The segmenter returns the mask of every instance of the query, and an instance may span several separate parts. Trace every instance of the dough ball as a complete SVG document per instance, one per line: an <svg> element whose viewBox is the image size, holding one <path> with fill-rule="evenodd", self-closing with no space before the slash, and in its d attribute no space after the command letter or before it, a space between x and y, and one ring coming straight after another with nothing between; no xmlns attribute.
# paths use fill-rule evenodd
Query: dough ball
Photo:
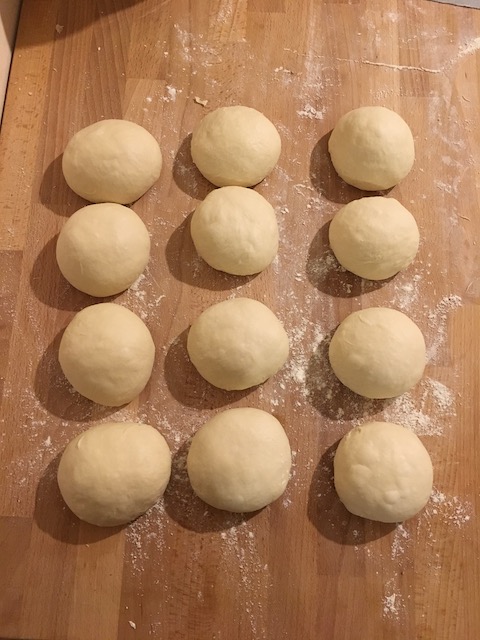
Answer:
<svg viewBox="0 0 480 640"><path fill-rule="evenodd" d="M365 397L382 399L399 396L414 386L422 377L426 362L426 350L423 336L417 325L403 313L389 308L367 308L351 314L339 325L330 343L329 354L330 363L334 372L342 383L356 393Z"/></svg>
<svg viewBox="0 0 480 640"><path fill-rule="evenodd" d="M59 349L59 362L64 374L75 390L92 401L108 406L118 406L128 403L140 394L150 378L154 360L155 346L149 330L139 317L125 307L111 303L102 303L87 307L75 315L63 334Z"/></svg>
<svg viewBox="0 0 480 640"><path fill-rule="evenodd" d="M151 508L163 494L169 480L171 471L171 456L169 448L163 436L152 427L146 424L110 422L93 426L72 440L65 449L60 461L57 477L60 490L67 505L78 518L97 526L115 526L130 522Z"/></svg>
<svg viewBox="0 0 480 640"><path fill-rule="evenodd" d="M383 422L372 422L354 428L342 439L336 451L334 462L334 480L336 490L341 501L350 512L356 515L373 520L390 523L403 521L414 516L426 505L432 492L433 472L430 456L422 443L414 433L400 425Z"/></svg>
<svg viewBox="0 0 480 640"><path fill-rule="evenodd" d="M77 132L66 146L63 156L62 166L65 179L70 188L81 197L91 202L111 202L126 204L133 202L145 193L156 181L159 177L162 165L162 155L157 141L147 130L135 123L126 120L110 119L97 122Z"/></svg>
<svg viewBox="0 0 480 640"><path fill-rule="evenodd" d="M415 219L409 211L393 198L375 197L366 197L349 203L338 211L332 220L329 229L329 238L331 247L337 259L344 268L363 278L374 280L381 280L393 276L412 262L417 252L419 244L419 232Z"/></svg>
<svg viewBox="0 0 480 640"><path fill-rule="evenodd" d="M205 116L195 128L192 135L191 146L192 159L202 174L216 186L234 185L247 187L255 185L260 182L272 171L278 160L281 150L281 139L273 123L257 110L243 106L220 107Z"/></svg>
<svg viewBox="0 0 480 640"><path fill-rule="evenodd" d="M288 438L279 421L270 414L256 408L234 408L219 413L202 426L193 437L187 459L188 474L195 493L208 504L216 508L239 513L255 511L264 507L282 495L289 480L291 465L291 452Z"/></svg>
<svg viewBox="0 0 480 640"><path fill-rule="evenodd" d="M187 349L192 362L200 374L210 383L220 388L228 390L242 390L262 383L277 372L286 362L289 351L288 337L282 325L273 312L260 302L247 298L236 298L223 301L208 308L193 323L188 334Z"/></svg>
<svg viewBox="0 0 480 640"><path fill-rule="evenodd" d="M258 193L248 188L236 186L228 186L212 191L196 209L191 219L191 232L193 241L200 256L213 268L235 275L248 275L260 272L272 262L278 250L278 227L273 207Z"/></svg>
<svg viewBox="0 0 480 640"><path fill-rule="evenodd" d="M63 275L74 287L92 296L104 297L118 294L131 286L147 266L150 253L150 238L144 223L134 211L121 205L112 203L101 203L87 206L79 210L70 217L60 232L56 247L57 262Z"/></svg>
<svg viewBox="0 0 480 640"><path fill-rule="evenodd" d="M355 109L342 116L333 130L328 143L328 147L335 170L345 182L361 189L372 191L388 189L399 183L409 172L413 166L415 154L413 136L407 123L394 111L378 106L369 106Z"/></svg>

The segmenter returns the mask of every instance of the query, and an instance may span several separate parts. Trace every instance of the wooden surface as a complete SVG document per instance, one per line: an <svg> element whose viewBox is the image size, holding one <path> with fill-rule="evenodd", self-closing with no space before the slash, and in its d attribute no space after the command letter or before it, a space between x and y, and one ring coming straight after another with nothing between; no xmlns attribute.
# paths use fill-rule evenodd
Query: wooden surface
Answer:
<svg viewBox="0 0 480 640"><path fill-rule="evenodd" d="M150 638L189 640L308 639L471 639L480 637L479 504L479 433L480 266L478 255L480 176L479 78L480 12L419 0L324 1L250 0L173 1L145 0L24 0L0 139L0 361L2 392L0 440L0 637L41 640L92 640ZM152 381L138 400L116 412L95 406L70 391L59 370L56 357L60 334L75 312L94 301L64 282L54 261L55 238L69 214L85 204L68 189L61 175L61 152L74 132L99 118L128 118L148 128L160 141L165 161L160 181L134 206L152 233L153 253L147 276L117 300L143 316L156 339L157 357ZM189 135L195 123L214 107L240 103L259 108L278 126L284 144L279 165L258 189L275 206L282 235L278 259L267 271L251 279L228 277L210 269L196 257L188 231L189 214L211 188L197 173L189 156ZM328 250L326 225L341 204L362 195L336 178L325 150L328 134L341 113L367 103L395 108L412 127L418 153L412 174L390 192L415 214L423 237L418 258L406 272L385 283L366 283L340 270ZM174 475L164 500L152 512L124 530L100 530L77 521L63 505L54 480L58 457L68 441L94 421L112 418L148 421L165 435L174 453ZM188 438L213 412L247 404L273 412L284 424L295 453L294 474L284 498L247 518L213 511L191 495L183 466ZM399 527L375 524L348 515L332 489L332 453L338 439L354 425L374 415L405 423L419 433L431 454L435 469L435 493L424 513ZM284 370L260 388L237 394L217 391L199 378L184 353L187 326L207 305L234 295L248 295L267 303L283 321L291 339L291 358ZM402 399L387 403L363 401L336 384L326 362L326 345L333 329L352 310L375 305L393 306L409 314L425 332L430 358L424 381Z"/></svg>

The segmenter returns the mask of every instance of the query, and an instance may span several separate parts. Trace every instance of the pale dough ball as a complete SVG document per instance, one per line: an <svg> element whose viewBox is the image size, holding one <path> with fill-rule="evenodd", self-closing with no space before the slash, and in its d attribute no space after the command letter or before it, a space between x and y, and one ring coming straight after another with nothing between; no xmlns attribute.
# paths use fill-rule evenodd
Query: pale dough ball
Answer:
<svg viewBox="0 0 480 640"><path fill-rule="evenodd" d="M72 440L65 449L60 460L57 477L60 490L67 505L78 518L97 526L114 526L128 523L150 509L164 493L171 474L171 455L168 445L162 435L147 424L109 422L93 426Z"/></svg>
<svg viewBox="0 0 480 640"><path fill-rule="evenodd" d="M422 377L426 363L426 350L423 336L417 325L404 314L394 309L373 307L352 313L339 325L332 338L329 349L329 358L333 371L342 383L356 393L365 397L382 399L399 396L414 386Z"/></svg>
<svg viewBox="0 0 480 640"><path fill-rule="evenodd" d="M120 305L111 303L102 303L90 306L77 313L65 330L60 343L59 352L59 361L64 374L75 390L92 401L108 406L119 406L129 402L139 395L149 380L154 362L155 346L149 330L140 318L131 311Z"/></svg>
<svg viewBox="0 0 480 640"><path fill-rule="evenodd" d="M74 287L92 296L104 297L118 294L131 286L147 266L150 253L150 237L145 225L136 213L127 207L112 203L88 205L74 213L68 220L60 232L56 247L56 256L59 267L63 275Z"/></svg>
<svg viewBox="0 0 480 640"><path fill-rule="evenodd" d="M147 130L135 123L126 120L110 119L97 122L77 132L68 143L63 154L62 165L65 180L73 191L90 202L113 202L123 204L132 203L145 193L156 181L159 177L162 165L162 155L157 141Z"/></svg>
<svg viewBox="0 0 480 640"><path fill-rule="evenodd" d="M334 460L334 481L336 490L341 501L350 512L361 517L388 523L401 522L416 515L427 503L432 492L433 472L431 459L423 444L413 432L397 424L382 422L372 422L356 427L343 437L337 449Z"/></svg>
<svg viewBox="0 0 480 640"><path fill-rule="evenodd" d="M190 329L187 341L187 349L192 362L200 374L210 383L220 388L228 390L242 390L262 383L277 372L287 360L289 351L288 337L281 323L272 311L260 302L247 298L236 298L223 301L208 308L195 320Z"/></svg>
<svg viewBox="0 0 480 640"><path fill-rule="evenodd" d="M382 190L390 188L399 183L409 172L413 166L415 154L413 137L409 126L396 112L381 106L369 106L355 109L342 116L335 126L329 139L328 146L332 162L339 176L347 183L364 190Z"/></svg>
<svg viewBox="0 0 480 640"><path fill-rule="evenodd" d="M195 128L192 135L191 146L192 159L201 173L211 182L217 186L237 185L246 187L255 185L260 182L272 171L278 160L281 150L281 140L278 132L273 123L257 110L244 106L220 107L205 116Z"/></svg>
<svg viewBox="0 0 480 640"><path fill-rule="evenodd" d="M278 498L284 492L290 476L291 462L291 452L288 438L279 421L270 414L256 408L234 408L218 414L202 426L193 437L187 459L187 469L191 484L196 494L208 504L216 508L238 513L255 511L264 507Z"/></svg>
<svg viewBox="0 0 480 640"><path fill-rule="evenodd" d="M419 242L419 232L415 219L409 211L393 198L375 197L366 197L349 203L338 211L331 221L329 229L329 237L331 248L337 259L344 268L363 278L374 280L381 280L393 276L412 262L418 250Z"/></svg>
<svg viewBox="0 0 480 640"><path fill-rule="evenodd" d="M213 268L235 275L248 275L260 272L272 262L278 250L278 227L273 207L258 193L248 188L236 186L228 186L212 191L196 209L191 219L191 232L193 241L200 256Z"/></svg>

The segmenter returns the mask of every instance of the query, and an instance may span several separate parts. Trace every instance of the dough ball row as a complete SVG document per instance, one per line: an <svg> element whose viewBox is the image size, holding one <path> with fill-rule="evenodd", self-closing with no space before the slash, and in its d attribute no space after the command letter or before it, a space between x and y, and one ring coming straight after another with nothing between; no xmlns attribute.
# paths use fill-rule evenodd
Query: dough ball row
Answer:
<svg viewBox="0 0 480 640"><path fill-rule="evenodd" d="M140 126L125 121L106 120L79 131L68 144L63 159L64 175L72 190L94 203L74 213L64 227L57 242L57 261L64 276L75 287L95 297L115 295L132 285L148 264L151 241L143 221L125 205L139 198L158 178L163 160L156 140ZM257 274L271 263L278 251L278 228L273 207L251 187L264 179L277 163L282 145L276 127L257 110L239 106L220 108L204 117L192 134L191 155L200 172L217 187L198 206L191 219L191 235L198 254L214 269L237 275ZM125 524L147 510L162 496L170 476L171 456L163 437L149 425L109 423L93 427L67 445L57 475L64 500L80 518L101 526ZM291 463L290 445L281 424L271 415L255 408L225 410L207 422L194 436L186 463L194 493L214 507L238 512L259 510L280 496L287 485ZM413 516L426 504L432 488L431 459L418 438L404 427L387 423L370 423L352 430L342 441L335 456L335 487L340 498L351 513L392 523ZM68 326L60 343L59 358L64 375L78 392L101 405L120 406L133 400L148 384L156 349L147 326L131 311L113 303L101 303L80 311ZM264 382L284 366L289 352L288 336L278 318L263 303L247 298L237 298L212 305L191 324L186 347L193 365L208 382L224 390L246 389ZM330 365L341 382L356 393L371 398L390 398L404 393L420 380L426 363L424 339L419 329L406 315L389 308L370 308L351 314L338 327L329 346ZM350 202L331 221L329 236L331 247L340 264L362 278L388 279L412 262L418 249L419 233L414 217L394 198L372 197ZM334 168L347 183L368 190L388 189L406 176L414 162L413 138L407 124L396 113L381 107L363 107L341 117L330 138L329 150Z"/></svg>
<svg viewBox="0 0 480 640"><path fill-rule="evenodd" d="M59 362L64 375L76 391L93 402L107 406L116 407L129 403L141 393L150 379L155 355L154 341L145 323L132 311L116 303L98 303L85 308L76 314L63 333L59 348ZM234 298L213 305L205 310L191 325L187 341L187 350L191 361L202 377L216 387L226 390L243 390L261 384L280 370L290 354L288 337L280 321L266 305L249 298Z"/></svg>
<svg viewBox="0 0 480 640"><path fill-rule="evenodd" d="M116 526L130 522L151 508L163 495L171 476L171 452L163 436L150 425L124 422L110 422L93 426L72 440L62 454L57 475L60 491L67 505L80 519L98 526ZM187 471L194 492L206 503L216 508L240 513L255 511L265 507L283 494L290 476L291 452L287 436L280 422L269 413L255 408L234 408L219 413L204 424L193 437L187 457Z"/></svg>

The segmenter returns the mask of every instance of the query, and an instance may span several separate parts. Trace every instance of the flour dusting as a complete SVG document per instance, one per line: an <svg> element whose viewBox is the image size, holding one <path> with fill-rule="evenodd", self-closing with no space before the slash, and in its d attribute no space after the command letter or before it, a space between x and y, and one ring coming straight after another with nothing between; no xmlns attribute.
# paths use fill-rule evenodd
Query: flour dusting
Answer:
<svg viewBox="0 0 480 640"><path fill-rule="evenodd" d="M297 110L297 113L300 117L312 119L323 120L325 113L325 108L318 110L314 108L311 104L306 104L301 110Z"/></svg>
<svg viewBox="0 0 480 640"><path fill-rule="evenodd" d="M430 339L430 342L427 346L427 360L431 363L435 363L439 355L440 350L446 339L448 317L450 313L462 305L462 300L460 296L456 294L450 294L445 296L439 301L435 307L428 312L428 327L433 335Z"/></svg>
<svg viewBox="0 0 480 640"><path fill-rule="evenodd" d="M405 554L406 550L409 546L411 542L411 537L409 532L403 524L397 524L393 535L391 549L391 558L396 559Z"/></svg>
<svg viewBox="0 0 480 640"><path fill-rule="evenodd" d="M433 516L438 516L455 527L459 528L469 523L473 514L473 505L468 501L463 501L457 496L449 496L443 492L439 491L438 489L434 489L429 503L424 512L424 518L429 518Z"/></svg>

